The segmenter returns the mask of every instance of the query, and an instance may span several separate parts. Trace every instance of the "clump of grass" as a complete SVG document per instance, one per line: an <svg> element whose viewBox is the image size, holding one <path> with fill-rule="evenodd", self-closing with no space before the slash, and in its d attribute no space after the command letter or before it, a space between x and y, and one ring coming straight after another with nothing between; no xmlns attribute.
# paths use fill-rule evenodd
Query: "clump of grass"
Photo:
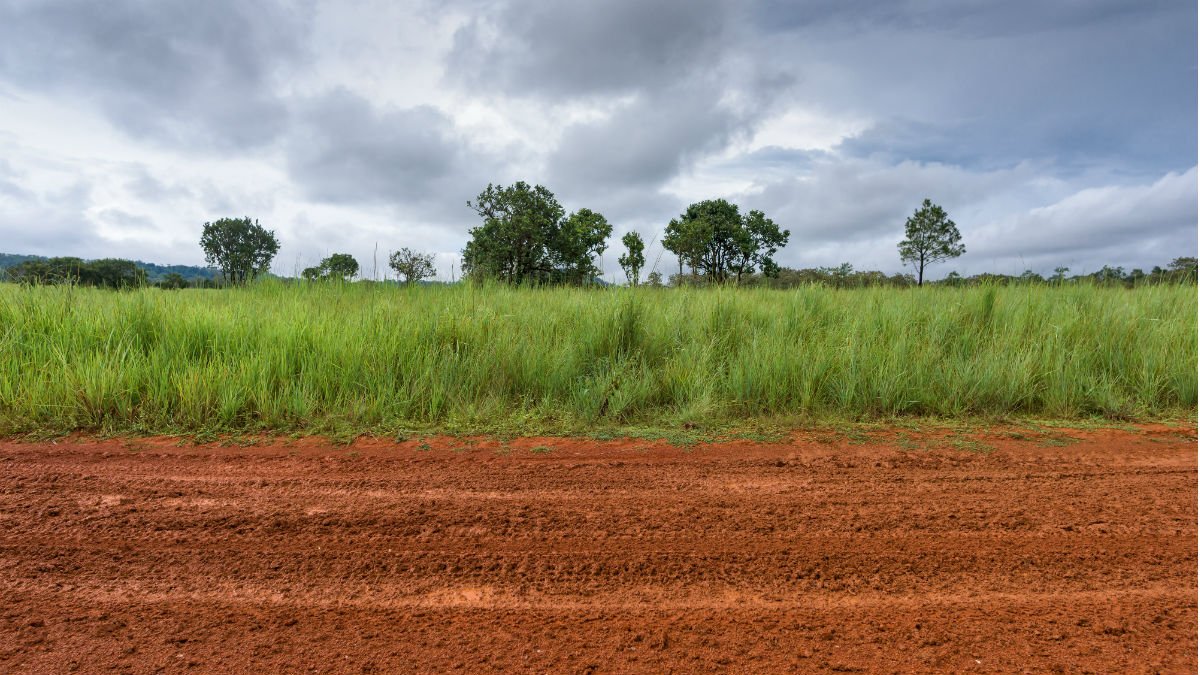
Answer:
<svg viewBox="0 0 1200 675"><path fill-rule="evenodd" d="M765 424L782 419L902 420L908 418L1148 419L1193 414L1197 403L1197 295L1195 286L1150 286L1127 290L1085 286L833 290L815 286L791 290L747 289L524 289L468 286L407 288L336 284L303 285L268 282L242 289L169 292L152 289L117 292L83 288L0 285L0 434L67 432L196 434L317 433L341 437L428 432L563 433L602 428L681 437Z"/></svg>

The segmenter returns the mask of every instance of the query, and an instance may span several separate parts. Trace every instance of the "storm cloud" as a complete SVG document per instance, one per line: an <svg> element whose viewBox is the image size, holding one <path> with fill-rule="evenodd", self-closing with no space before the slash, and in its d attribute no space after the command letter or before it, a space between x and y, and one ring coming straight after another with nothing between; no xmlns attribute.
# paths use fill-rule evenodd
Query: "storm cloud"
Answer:
<svg viewBox="0 0 1200 675"><path fill-rule="evenodd" d="M198 232L205 219L249 215L276 229L284 243L277 272L339 249L368 261L376 250L408 246L436 253L444 279L476 222L465 203L490 182L524 180L548 185L570 209L586 206L607 214L615 229L603 269L614 270L620 234L633 229L655 243L668 221L693 201L722 196L763 211L794 234L778 258L790 267L840 264L900 271L896 247L906 217L927 196L945 207L962 231L968 254L934 271L1018 273L1067 265L1081 272L1108 264L1147 268L1196 249L1196 5L1183 1L1013 2L922 0L871 3L701 0L581 1L461 0L348 6L328 0L178 1L0 0L0 251L199 263ZM646 256L670 270L674 261L653 242Z"/></svg>
<svg viewBox="0 0 1200 675"><path fill-rule="evenodd" d="M82 0L12 1L0 4L0 73L11 87L49 93L65 105L93 104L114 125L134 138L178 144L215 144L226 150L264 143L275 137L286 123L288 108L275 89L289 68L302 62L306 51L306 5L267 1L248 3L226 0L204 2L117 0L101 3Z"/></svg>

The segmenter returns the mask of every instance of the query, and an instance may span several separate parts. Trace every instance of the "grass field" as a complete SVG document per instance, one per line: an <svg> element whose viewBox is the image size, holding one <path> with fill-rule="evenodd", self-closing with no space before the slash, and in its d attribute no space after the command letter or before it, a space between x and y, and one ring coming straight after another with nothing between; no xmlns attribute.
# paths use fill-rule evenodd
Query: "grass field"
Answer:
<svg viewBox="0 0 1200 675"><path fill-rule="evenodd" d="M118 291L0 284L0 435L77 431L150 433L402 433L407 430L550 433L612 428L699 428L824 420L868 420L912 416L942 418L1145 419L1194 415L1197 402L1197 287L1161 286L1125 290L1089 286L832 290L818 286L789 291L734 289L532 289L264 283L243 290Z"/></svg>

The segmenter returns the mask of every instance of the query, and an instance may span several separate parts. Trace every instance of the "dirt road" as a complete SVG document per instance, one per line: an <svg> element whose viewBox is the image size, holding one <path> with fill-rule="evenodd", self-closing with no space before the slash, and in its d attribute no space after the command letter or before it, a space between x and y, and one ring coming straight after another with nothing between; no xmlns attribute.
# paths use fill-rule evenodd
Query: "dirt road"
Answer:
<svg viewBox="0 0 1200 675"><path fill-rule="evenodd" d="M1197 459L1194 427L1036 433L1014 427L979 434L803 433L782 444L737 443L679 448L639 441L429 439L339 446L312 440L255 447L193 446L166 440L0 443L0 673L80 673L711 672L1195 672L1197 665Z"/></svg>

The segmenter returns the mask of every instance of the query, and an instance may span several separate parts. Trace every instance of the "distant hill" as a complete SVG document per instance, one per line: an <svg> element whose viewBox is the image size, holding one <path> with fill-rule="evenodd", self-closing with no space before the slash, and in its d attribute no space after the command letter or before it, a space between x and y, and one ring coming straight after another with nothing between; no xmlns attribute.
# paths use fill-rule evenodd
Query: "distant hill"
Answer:
<svg viewBox="0 0 1200 675"><path fill-rule="evenodd" d="M216 279L221 275L218 269L205 267L182 265L163 265L141 261L133 261L136 266L146 271L148 280L152 283L159 281L167 274L176 273L190 281L195 279L206 280ZM29 260L48 260L47 256L19 254L0 253L0 271Z"/></svg>

